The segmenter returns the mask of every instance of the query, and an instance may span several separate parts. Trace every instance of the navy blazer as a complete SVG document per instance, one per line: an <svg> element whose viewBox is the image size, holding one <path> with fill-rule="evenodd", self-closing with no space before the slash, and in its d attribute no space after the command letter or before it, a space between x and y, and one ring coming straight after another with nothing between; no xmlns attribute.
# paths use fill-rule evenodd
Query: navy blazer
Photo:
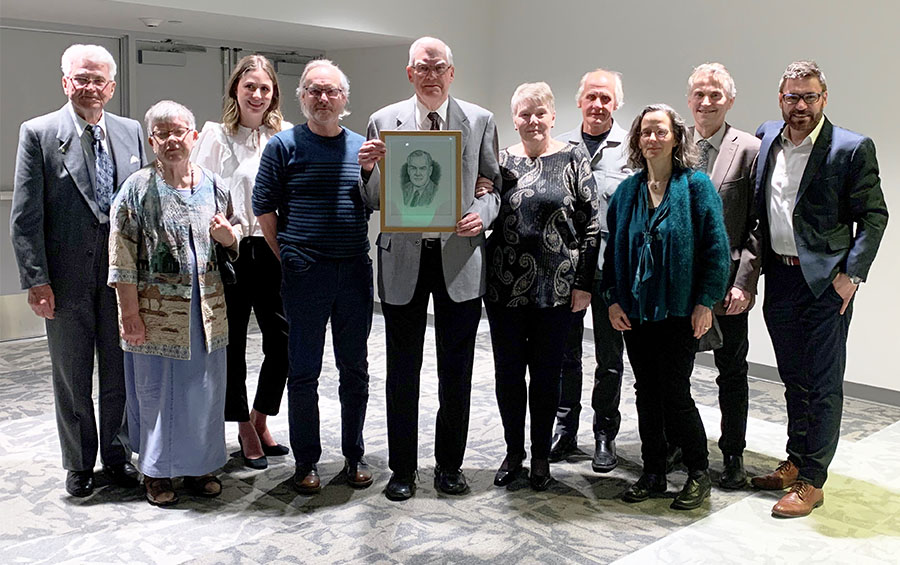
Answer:
<svg viewBox="0 0 900 565"><path fill-rule="evenodd" d="M803 275L814 296L820 297L840 272L865 280L876 254L888 221L888 213L881 186L874 144L870 138L832 125L826 117L815 143L800 183L793 216L794 236ZM773 145L785 126L784 121L770 121L761 125L755 134L762 140L760 149L761 165L757 169L756 190L757 210L766 242L764 266L771 254L768 212L767 183L774 152Z"/></svg>

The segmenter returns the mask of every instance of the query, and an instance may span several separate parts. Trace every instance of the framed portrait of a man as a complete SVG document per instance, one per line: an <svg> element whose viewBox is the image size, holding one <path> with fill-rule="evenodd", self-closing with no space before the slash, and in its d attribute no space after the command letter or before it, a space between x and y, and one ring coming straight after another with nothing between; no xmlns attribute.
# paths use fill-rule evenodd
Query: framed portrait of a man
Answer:
<svg viewBox="0 0 900 565"><path fill-rule="evenodd" d="M452 232L461 216L461 131L382 131L380 135L386 146L386 156L379 164L381 175L381 231L390 232Z"/></svg>

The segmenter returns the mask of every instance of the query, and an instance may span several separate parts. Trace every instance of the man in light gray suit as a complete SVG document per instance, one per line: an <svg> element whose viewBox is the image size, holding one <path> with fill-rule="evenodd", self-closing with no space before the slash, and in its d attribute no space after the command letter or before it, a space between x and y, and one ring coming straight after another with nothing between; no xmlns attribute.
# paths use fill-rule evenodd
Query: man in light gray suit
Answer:
<svg viewBox="0 0 900 565"><path fill-rule="evenodd" d="M595 284L599 284L604 251L609 234L606 219L610 199L621 181L631 173L627 163L627 133L611 116L622 104L624 96L620 73L597 69L584 74L579 85L576 100L583 117L581 126L557 138L583 147L591 158L591 166L600 197L601 227L600 256ZM621 419L619 408L620 393L623 370L623 341L621 333L613 329L609 321L608 308L598 292L594 292L591 305L596 363L591 405L594 412L593 429L595 444L592 467L595 472L609 472L617 466L615 442ZM561 375L559 406L557 412L557 424L551 446L550 461L558 461L577 451L577 434L581 409L583 320L583 311L572 323L568 337Z"/></svg>
<svg viewBox="0 0 900 565"><path fill-rule="evenodd" d="M718 63L707 63L696 67L688 81L688 104L696 124L690 130L701 154L697 168L709 175L723 202L724 220L730 243L732 260L729 290L723 301L715 305L714 311L722 336L721 346L714 350L714 360L720 374L717 379L721 417L721 433L719 445L724 457L724 470L718 483L725 489L741 489L747 484L742 455L745 445L748 405L748 312L753 305L760 273L762 241L754 205L754 186L760 142L755 136L732 127L725 120L727 111L733 106L736 94L734 81L724 66Z"/></svg>
<svg viewBox="0 0 900 565"><path fill-rule="evenodd" d="M455 233L380 233L377 240L378 271L377 284L385 320L387 357L386 390L389 454L389 465L393 474L384 492L390 500L405 500L414 495L416 487L418 407L419 384L429 297L433 297L440 404L437 416L435 444L435 488L447 494L462 494L469 489L461 469L467 437L474 345L481 312L481 296L485 293L484 231L498 215L499 195L493 191L475 198L476 181L500 187L496 126L491 113L473 104L449 97L449 88L455 76L451 49L438 39L423 36L411 45L406 75L415 88L414 97L383 108L370 116L366 141L358 154L362 172L361 194L369 207L379 209L380 176L375 164L385 156L385 144L378 139L382 130L462 130L462 217L457 224Z"/></svg>
<svg viewBox="0 0 900 565"><path fill-rule="evenodd" d="M131 453L123 442L125 398L123 355L119 345L118 317L115 291L107 286L109 218L109 206L120 183L145 164L142 128L138 122L103 112L115 89L116 63L108 51L97 45L72 45L62 56L62 87L70 101L58 111L26 121L20 128L11 219L11 237L19 268L21 287L28 290L28 301L35 314L46 319L58 431L69 494L78 497L90 496L94 488L93 471L98 448L106 475L112 483L126 487L138 486L137 472L129 461ZM99 442L92 398L92 378L95 349L99 366Z"/></svg>

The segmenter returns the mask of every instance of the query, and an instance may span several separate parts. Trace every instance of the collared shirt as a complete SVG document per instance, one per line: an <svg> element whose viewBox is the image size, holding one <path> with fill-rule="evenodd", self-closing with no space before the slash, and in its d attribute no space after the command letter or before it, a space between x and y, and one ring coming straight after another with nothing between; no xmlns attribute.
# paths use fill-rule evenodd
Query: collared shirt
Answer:
<svg viewBox="0 0 900 565"><path fill-rule="evenodd" d="M85 129L89 124L75 112L74 107L71 102L68 104L69 112L73 119L78 137L84 140L84 133ZM107 130L105 122L105 112L101 112L101 116L98 122L94 127L99 127L101 134L101 143L105 151L111 155L106 134ZM93 156L93 137L89 141L90 151L89 156Z"/></svg>
<svg viewBox="0 0 900 565"><path fill-rule="evenodd" d="M696 128L694 130L694 135L693 139L696 144L703 139L710 143L710 148L708 152L708 167L706 171L702 171L708 174L712 172L717 157L719 153L722 142L723 142L726 128L724 122L717 131L713 135L708 138L704 138Z"/></svg>
<svg viewBox="0 0 900 565"><path fill-rule="evenodd" d="M431 130L431 120L428 116L428 114L433 111L425 107L416 96L416 122L419 130ZM449 97L434 111L437 112L440 118L440 129L444 130L448 129L448 107Z"/></svg>
<svg viewBox="0 0 900 565"><path fill-rule="evenodd" d="M767 182L767 195L770 239L772 250L779 255L799 256L794 237L793 214L801 181L815 142L824 124L824 116L809 135L796 146L787 135L787 124L773 144L774 158Z"/></svg>
<svg viewBox="0 0 900 565"><path fill-rule="evenodd" d="M425 107L421 102L416 96L416 122L419 130L431 130L431 119L427 116L432 111ZM449 97L435 110L439 116L440 120L440 129L444 130L448 129L448 107ZM439 238L441 234L438 232L422 232L422 239L430 239Z"/></svg>

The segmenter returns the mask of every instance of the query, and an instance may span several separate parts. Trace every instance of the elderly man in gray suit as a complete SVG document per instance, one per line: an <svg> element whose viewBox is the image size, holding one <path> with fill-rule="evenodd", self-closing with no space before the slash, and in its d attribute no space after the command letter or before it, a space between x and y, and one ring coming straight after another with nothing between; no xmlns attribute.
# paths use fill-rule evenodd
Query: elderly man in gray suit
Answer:
<svg viewBox="0 0 900 565"><path fill-rule="evenodd" d="M731 247L730 289L723 301L715 305L716 322L721 330L722 343L714 352L714 360L718 370L719 403L721 412L721 435L718 443L724 458L724 470L718 483L725 489L743 489L747 481L742 456L745 445L748 405L748 313L754 302L761 265L761 237L754 207L754 186L760 142L755 136L732 127L725 120L727 112L733 106L736 94L734 82L726 68L718 63L706 63L697 67L688 79L688 104L694 119L692 135L700 151L699 170L708 173L723 202L724 220Z"/></svg>
<svg viewBox="0 0 900 565"><path fill-rule="evenodd" d="M479 106L449 97L449 88L455 76L451 49L439 39L424 36L410 46L407 75L416 92L412 98L384 107L369 118L366 141L359 152L363 198L371 209L379 209L380 176L376 164L387 152L378 134L386 130L462 130L462 207L464 211L454 233L380 233L377 240L378 268L377 285L386 327L387 368L386 377L389 465L393 473L384 493L390 500L406 500L414 495L417 461L418 393L429 297L433 298L440 402L437 415L435 445L435 488L447 494L463 494L469 489L461 469L467 438L475 339L481 312L480 297L485 293L484 230L497 217L500 198L492 191L476 198L476 182L501 186L496 129L492 114Z"/></svg>
<svg viewBox="0 0 900 565"><path fill-rule="evenodd" d="M600 257L597 271L602 270L603 252L609 235L606 218L609 201L621 181L632 172L627 165L627 131L616 123L612 114L622 105L624 97L620 73L599 69L584 74L575 97L583 118L581 126L557 138L583 147L591 157L591 166L600 196L601 226ZM592 298L592 313L596 366L592 391L591 405L594 412L593 429L595 444L592 467L595 472L609 472L617 466L615 442L621 419L619 408L620 393L623 370L623 341L621 333L612 328L607 313L607 308L598 292ZM569 332L561 375L559 406L557 412L557 424L551 446L550 461L558 461L577 451L577 435L581 410L582 374L583 311L573 322ZM595 280L599 284L600 276L599 271Z"/></svg>
<svg viewBox="0 0 900 565"><path fill-rule="evenodd" d="M125 387L115 291L107 286L109 207L117 189L126 178L145 164L141 124L103 111L115 90L116 62L106 49L95 45L71 45L62 56L62 87L70 101L57 111L26 121L20 128L11 219L11 237L17 260L22 288L28 290L28 301L35 314L45 319L51 362L57 424L64 465L67 470L66 490L75 497L89 496L94 490L93 470L99 448L104 471L111 482L124 487L137 487L137 472L130 462L130 451L124 443ZM99 367L99 442L92 398L92 377L95 350Z"/></svg>

